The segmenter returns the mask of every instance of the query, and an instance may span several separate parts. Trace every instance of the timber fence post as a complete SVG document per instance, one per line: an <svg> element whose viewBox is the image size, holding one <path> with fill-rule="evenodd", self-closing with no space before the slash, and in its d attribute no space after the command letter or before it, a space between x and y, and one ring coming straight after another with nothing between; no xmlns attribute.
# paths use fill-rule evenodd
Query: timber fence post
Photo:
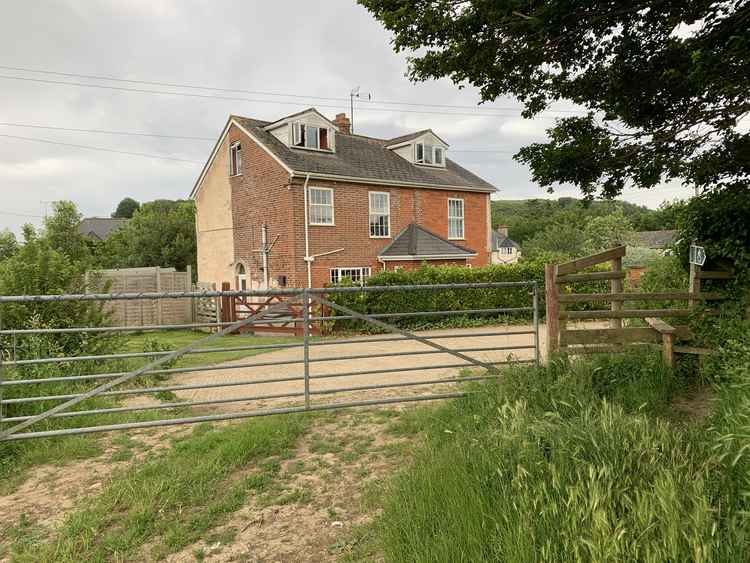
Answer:
<svg viewBox="0 0 750 563"><path fill-rule="evenodd" d="M556 265L552 264L545 264L545 292L546 314L547 338L547 359L549 360L559 349L559 305L556 281Z"/></svg>

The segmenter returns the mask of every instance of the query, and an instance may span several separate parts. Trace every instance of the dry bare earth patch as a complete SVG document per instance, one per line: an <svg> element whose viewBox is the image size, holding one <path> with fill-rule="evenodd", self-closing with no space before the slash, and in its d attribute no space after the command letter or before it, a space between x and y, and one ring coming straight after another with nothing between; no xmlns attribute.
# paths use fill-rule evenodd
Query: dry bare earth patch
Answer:
<svg viewBox="0 0 750 563"><path fill-rule="evenodd" d="M19 561L79 560L104 554L104 560L156 560L165 558L169 561L335 561L358 549L359 532L375 515L379 492L385 479L408 455L410 438L389 434L387 429L404 411L400 409L370 409L323 414L312 418L291 453L281 456L265 456L233 470L221 483L221 488L228 489L253 479L254 485L237 509L216 516L197 538L183 544L175 554L160 535L131 548L116 543L128 533L115 529L132 520L125 517L101 525L95 537L112 533L119 539L111 542L120 551L77 547L75 543L88 544L92 539L76 537L74 523L98 512L90 507L108 502L108 489L118 488L148 459L168 454L174 445L173 439L191 440L189 427L111 436L103 454L96 457L59 466L47 465L36 467L16 490L0 499L3 543L6 550L12 544ZM204 510L209 518L215 508L210 503L204 506L183 506L174 517L202 520ZM242 423L226 423L216 426L225 428ZM11 551L5 551L3 560L11 560ZM167 513L155 517L170 518Z"/></svg>

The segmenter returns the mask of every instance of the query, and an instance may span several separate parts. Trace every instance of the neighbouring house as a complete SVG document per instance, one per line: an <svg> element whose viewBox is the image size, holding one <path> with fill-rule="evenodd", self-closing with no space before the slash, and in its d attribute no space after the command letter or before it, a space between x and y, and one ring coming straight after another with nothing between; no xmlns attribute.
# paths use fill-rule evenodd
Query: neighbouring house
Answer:
<svg viewBox="0 0 750 563"><path fill-rule="evenodd" d="M637 233L637 246L645 248L658 249L665 249L673 245L676 241L678 234L678 230L657 230L655 231L641 231Z"/></svg>
<svg viewBox="0 0 750 563"><path fill-rule="evenodd" d="M657 230L655 231L641 231L636 233L636 244L635 249L629 249L629 255L633 250L634 256L628 256L629 262L626 267L628 280L629 284L633 287L638 287L642 276L647 270L646 262L653 257L663 255L669 252L669 248L677 242L678 230Z"/></svg>
<svg viewBox="0 0 750 563"><path fill-rule="evenodd" d="M330 120L313 108L271 122L231 115L190 195L196 204L198 279L203 283L230 282L233 287L248 288L323 286L347 278L360 283L375 271L417 267L423 263L480 266L488 264L491 257L490 196L497 188L447 158L449 145L430 129L386 140L351 133L349 119L343 113Z"/></svg>
<svg viewBox="0 0 750 563"><path fill-rule="evenodd" d="M513 264L519 261L521 254L520 245L508 237L508 227L504 225L499 225L492 233L491 247L492 247L491 264Z"/></svg>
<svg viewBox="0 0 750 563"><path fill-rule="evenodd" d="M88 217L82 219L79 225L79 231L83 236L94 240L103 241L107 239L113 232L128 222L129 219L119 218Z"/></svg>

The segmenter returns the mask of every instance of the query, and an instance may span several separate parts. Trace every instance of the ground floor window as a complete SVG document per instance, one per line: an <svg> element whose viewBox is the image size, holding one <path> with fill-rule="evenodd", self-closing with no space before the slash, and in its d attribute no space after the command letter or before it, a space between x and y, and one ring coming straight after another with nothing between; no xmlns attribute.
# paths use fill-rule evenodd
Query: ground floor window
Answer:
<svg viewBox="0 0 750 563"><path fill-rule="evenodd" d="M371 267L356 267L354 268L330 268L330 281L335 284L340 282L347 278L355 283L362 284L365 280L371 276Z"/></svg>
<svg viewBox="0 0 750 563"><path fill-rule="evenodd" d="M512 255L513 253L513 248L509 247L499 247L498 251L500 255Z"/></svg>
<svg viewBox="0 0 750 563"><path fill-rule="evenodd" d="M238 264L236 269L237 277L237 281L238 289L242 291L247 290L247 277L246 270L243 264Z"/></svg>

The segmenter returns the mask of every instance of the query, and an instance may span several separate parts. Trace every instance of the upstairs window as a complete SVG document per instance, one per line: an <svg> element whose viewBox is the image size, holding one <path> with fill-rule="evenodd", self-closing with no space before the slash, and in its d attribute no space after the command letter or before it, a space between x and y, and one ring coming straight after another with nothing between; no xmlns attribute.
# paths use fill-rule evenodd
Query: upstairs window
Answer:
<svg viewBox="0 0 750 563"><path fill-rule="evenodd" d="M390 210L389 193L385 192L369 192L369 226L371 238L386 238L390 237Z"/></svg>
<svg viewBox="0 0 750 563"><path fill-rule="evenodd" d="M444 151L443 147L422 143L415 143L415 162L421 164L426 164L444 166Z"/></svg>
<svg viewBox="0 0 750 563"><path fill-rule="evenodd" d="M354 268L332 268L330 271L330 279L332 284L337 284L345 279L349 279L356 284L363 285L365 280L371 276L371 267L356 267Z"/></svg>
<svg viewBox="0 0 750 563"><path fill-rule="evenodd" d="M229 164L229 172L230 176L242 175L241 145L238 141L230 145Z"/></svg>
<svg viewBox="0 0 750 563"><path fill-rule="evenodd" d="M292 123L292 146L301 148L305 148L317 150L324 150L328 151L332 150L332 144L330 141L334 132L328 129L320 127L307 125L299 122Z"/></svg>
<svg viewBox="0 0 750 563"><path fill-rule="evenodd" d="M309 190L309 220L311 225L334 225L334 216L333 189L329 188L323 188L311 187Z"/></svg>
<svg viewBox="0 0 750 563"><path fill-rule="evenodd" d="M461 199L448 199L448 239L464 239L464 201Z"/></svg>

